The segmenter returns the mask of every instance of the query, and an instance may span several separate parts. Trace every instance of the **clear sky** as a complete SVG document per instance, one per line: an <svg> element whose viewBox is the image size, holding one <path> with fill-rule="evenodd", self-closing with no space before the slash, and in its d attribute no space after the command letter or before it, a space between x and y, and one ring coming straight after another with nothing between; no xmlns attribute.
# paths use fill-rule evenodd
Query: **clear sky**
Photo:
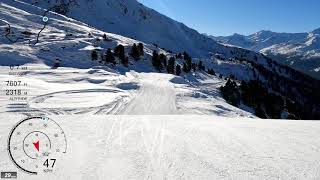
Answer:
<svg viewBox="0 0 320 180"><path fill-rule="evenodd" d="M244 34L247 35L262 30L270 30L278 32L306 32L311 31L320 27L320 0L137 0L145 5L156 10L197 30L201 33L205 33L213 35L230 35L234 33Z"/></svg>

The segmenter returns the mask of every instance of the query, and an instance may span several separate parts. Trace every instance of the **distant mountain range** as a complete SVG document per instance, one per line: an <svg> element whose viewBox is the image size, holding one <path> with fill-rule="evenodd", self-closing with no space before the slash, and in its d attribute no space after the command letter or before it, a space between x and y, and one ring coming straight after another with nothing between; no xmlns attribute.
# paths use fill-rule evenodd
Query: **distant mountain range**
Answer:
<svg viewBox="0 0 320 180"><path fill-rule="evenodd" d="M279 62L283 64L288 65L298 70L320 79L320 28L313 31L306 33L280 33L269 31L261 31L247 36L236 34L229 36L218 36L220 37L210 36L210 37L215 40L221 43L240 47L260 52L271 57Z"/></svg>

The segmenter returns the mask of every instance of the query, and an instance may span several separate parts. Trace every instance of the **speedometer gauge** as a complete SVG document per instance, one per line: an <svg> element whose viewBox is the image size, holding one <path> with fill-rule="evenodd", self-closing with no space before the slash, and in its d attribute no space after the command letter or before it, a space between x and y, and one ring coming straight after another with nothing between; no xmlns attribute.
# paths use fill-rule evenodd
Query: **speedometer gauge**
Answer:
<svg viewBox="0 0 320 180"><path fill-rule="evenodd" d="M54 168L59 162L59 158L63 156L67 151L67 143L66 136L64 132L60 126L54 121L46 117L30 117L19 122L14 126L9 135L8 142L8 152L11 159L16 166L21 170L27 173L36 175L41 172L53 172Z"/></svg>

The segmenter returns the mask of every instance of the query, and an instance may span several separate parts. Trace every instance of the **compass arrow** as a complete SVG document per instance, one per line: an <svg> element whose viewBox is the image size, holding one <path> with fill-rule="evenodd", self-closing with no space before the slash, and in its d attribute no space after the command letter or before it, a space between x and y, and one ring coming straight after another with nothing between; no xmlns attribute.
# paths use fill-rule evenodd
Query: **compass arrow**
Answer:
<svg viewBox="0 0 320 180"><path fill-rule="evenodd" d="M38 141L32 144L34 145L34 146L37 150L38 152L39 150L40 142Z"/></svg>

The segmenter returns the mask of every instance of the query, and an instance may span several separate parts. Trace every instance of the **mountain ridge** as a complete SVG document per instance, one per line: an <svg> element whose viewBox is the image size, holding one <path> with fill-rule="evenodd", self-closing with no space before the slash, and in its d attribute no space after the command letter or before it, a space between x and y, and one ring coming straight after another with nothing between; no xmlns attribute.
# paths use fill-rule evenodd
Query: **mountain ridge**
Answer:
<svg viewBox="0 0 320 180"><path fill-rule="evenodd" d="M299 33L278 33L276 32L263 30L253 34L247 36L238 34L236 34L229 36L217 36L219 37L209 36L213 39L221 43L231 45L248 49L268 55L282 64L287 65L307 74L315 78L320 79L320 39L319 41L320 33L320 28L314 30L309 32Z"/></svg>
<svg viewBox="0 0 320 180"><path fill-rule="evenodd" d="M160 47L176 52L188 51L191 55L199 57L208 57L209 53L219 44L207 37L202 35L195 30L190 28L185 25L159 13L151 8L147 7L135 0L126 1L122 0L97 1L77 0L56 1L54 0L45 1L33 0L22 0L47 9L57 4L65 4L63 12L67 16L86 23L99 29L109 32L140 40L144 42L157 45Z"/></svg>

